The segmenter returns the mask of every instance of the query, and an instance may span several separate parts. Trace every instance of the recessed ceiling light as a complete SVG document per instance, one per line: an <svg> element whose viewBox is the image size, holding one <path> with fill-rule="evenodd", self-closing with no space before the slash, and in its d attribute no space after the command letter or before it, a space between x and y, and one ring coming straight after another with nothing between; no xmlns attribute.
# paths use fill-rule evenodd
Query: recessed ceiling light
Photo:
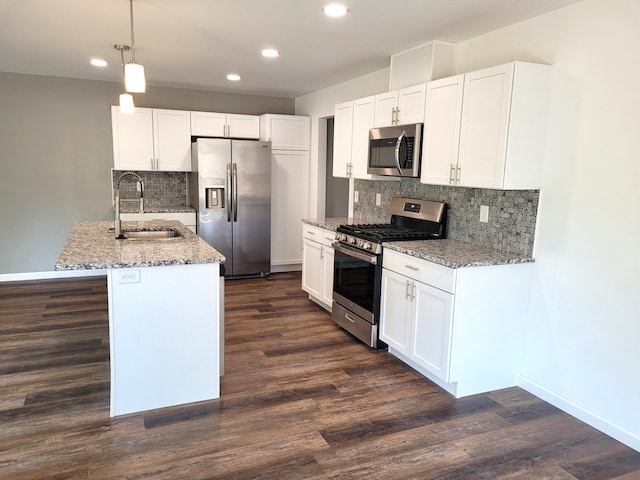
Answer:
<svg viewBox="0 0 640 480"><path fill-rule="evenodd" d="M98 58L92 58L90 61L91 65L98 67L105 67L108 65L106 61L104 59Z"/></svg>
<svg viewBox="0 0 640 480"><path fill-rule="evenodd" d="M262 56L272 58L278 57L279 56L279 52L277 50L273 49L263 49L261 52Z"/></svg>
<svg viewBox="0 0 640 480"><path fill-rule="evenodd" d="M323 11L327 16L336 17L340 17L346 15L348 9L344 5L338 4L331 4L324 7Z"/></svg>
<svg viewBox="0 0 640 480"><path fill-rule="evenodd" d="M228 74L226 78L231 81L238 81L241 79L240 75L236 74Z"/></svg>

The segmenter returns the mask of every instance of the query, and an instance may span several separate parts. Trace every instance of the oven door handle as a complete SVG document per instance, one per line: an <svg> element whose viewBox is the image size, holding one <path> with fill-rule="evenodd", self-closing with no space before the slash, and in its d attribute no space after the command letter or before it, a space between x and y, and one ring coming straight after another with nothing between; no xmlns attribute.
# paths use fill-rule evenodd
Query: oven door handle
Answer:
<svg viewBox="0 0 640 480"><path fill-rule="evenodd" d="M358 250L344 246L337 242L333 242L332 246L334 250L364 261L368 263L373 265L377 265L377 255L369 255Z"/></svg>

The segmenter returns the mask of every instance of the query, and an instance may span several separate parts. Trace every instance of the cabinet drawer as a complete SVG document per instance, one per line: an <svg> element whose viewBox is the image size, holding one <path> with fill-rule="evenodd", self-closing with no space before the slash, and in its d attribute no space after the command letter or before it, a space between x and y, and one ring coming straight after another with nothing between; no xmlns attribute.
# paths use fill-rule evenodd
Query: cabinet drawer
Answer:
<svg viewBox="0 0 640 480"><path fill-rule="evenodd" d="M324 231L322 228L304 223L303 224L303 238L309 239L315 241L319 243L323 243L323 237Z"/></svg>
<svg viewBox="0 0 640 480"><path fill-rule="evenodd" d="M417 258L409 255L391 250L385 248L383 254L383 267L387 269L450 293L454 293L455 287L455 269L453 269Z"/></svg>
<svg viewBox="0 0 640 480"><path fill-rule="evenodd" d="M333 242L335 241L336 233L335 231L325 229L321 229L322 233L322 243L323 245L328 247L332 247Z"/></svg>

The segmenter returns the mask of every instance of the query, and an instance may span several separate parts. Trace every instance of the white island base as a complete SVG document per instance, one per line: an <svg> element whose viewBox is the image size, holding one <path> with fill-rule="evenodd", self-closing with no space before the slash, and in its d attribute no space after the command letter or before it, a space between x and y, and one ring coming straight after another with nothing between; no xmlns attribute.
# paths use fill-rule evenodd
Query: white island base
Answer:
<svg viewBox="0 0 640 480"><path fill-rule="evenodd" d="M206 263L149 267L108 269L111 384L110 415L114 416L187 403L220 398L220 290L219 263Z"/></svg>

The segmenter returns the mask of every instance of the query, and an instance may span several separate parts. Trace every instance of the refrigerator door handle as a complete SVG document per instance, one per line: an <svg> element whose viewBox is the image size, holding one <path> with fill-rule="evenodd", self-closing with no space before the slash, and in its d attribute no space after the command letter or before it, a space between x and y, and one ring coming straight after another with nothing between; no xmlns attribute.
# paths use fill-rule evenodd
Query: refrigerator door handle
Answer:
<svg viewBox="0 0 640 480"><path fill-rule="evenodd" d="M226 179L226 189L225 187L226 195L226 203L227 221L231 223L232 207L231 196L232 194L231 189L232 191L231 168L231 163L227 164L226 174L227 178Z"/></svg>
<svg viewBox="0 0 640 480"><path fill-rule="evenodd" d="M237 164L233 162L233 187L232 187L234 199L233 200L233 221L237 223L238 207L237 203L238 201L238 197L237 174Z"/></svg>

